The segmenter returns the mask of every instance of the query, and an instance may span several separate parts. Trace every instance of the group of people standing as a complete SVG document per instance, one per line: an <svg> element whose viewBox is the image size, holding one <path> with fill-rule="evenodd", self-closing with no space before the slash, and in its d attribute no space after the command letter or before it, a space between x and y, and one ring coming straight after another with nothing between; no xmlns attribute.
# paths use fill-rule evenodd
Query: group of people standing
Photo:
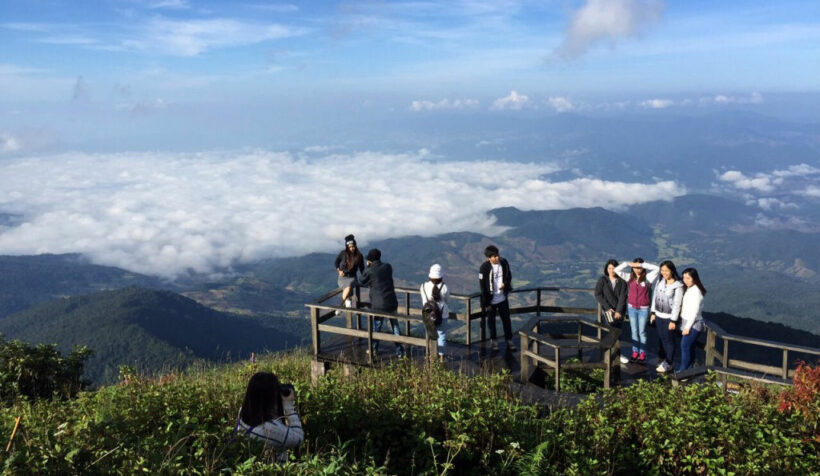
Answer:
<svg viewBox="0 0 820 476"><path fill-rule="evenodd" d="M353 307L353 294L356 286L370 288L371 310L394 314L399 306L395 292L391 264L381 262L381 250L371 248L365 258L358 248L354 235L347 235L345 239L345 248L336 256L335 265L338 277L337 284L342 290L342 303L344 307ZM498 248L491 245L486 248L484 254L487 259L479 268L479 282L481 290L481 306L487 317L485 324L489 329L492 349L498 350L496 323L496 316L500 317L508 350L513 351L517 349L512 340L510 312L507 297L512 288L512 278L509 264L506 259L500 257ZM435 301L441 313L441 318L436 328L439 359L444 360L446 343L447 321L449 317L449 290L444 282L444 274L441 264L434 264L429 268L428 280L421 284L419 291L424 305L431 300ZM390 318L391 332L396 335L401 335L398 319ZM374 330L378 332L383 328L384 318L374 318ZM401 344L396 344L396 355L403 356L404 352ZM374 344L374 350L378 351L378 340Z"/></svg>
<svg viewBox="0 0 820 476"><path fill-rule="evenodd" d="M662 373L672 370L676 349L676 336L680 332L680 363L676 371L682 371L691 367L694 360L693 347L704 327L702 316L703 301L706 291L695 268L687 268L679 275L673 262L668 260L657 265L645 262L642 258L636 258L630 262L619 263L612 258L605 264L603 274L596 284L595 297L601 307L606 323L621 329L628 316L631 331L632 347L631 357L621 355L621 363L635 362L645 364L647 357L647 326L655 325L659 338L659 362L655 370ZM345 237L345 248L337 255L335 262L344 307L351 307L354 287L370 287L371 310L394 314L398 307L390 264L381 262L381 251L372 248L365 258L360 251L352 234ZM485 315L492 349L499 350L496 326L496 315L501 320L507 351L517 350L512 338L510 310L508 296L512 289L512 275L508 261L500 256L498 247L491 245L484 249L486 260L480 265L478 278L481 292L481 308ZM449 290L443 280L443 269L438 263L429 268L428 279L419 287L423 305L433 299L442 311L441 323L436 327L439 356L443 360L446 341ZM390 318L392 333L400 335L398 320ZM381 331L384 319L375 318L374 331ZM397 343L395 352L402 357L404 348ZM373 346L378 349L378 340Z"/></svg>
<svg viewBox="0 0 820 476"><path fill-rule="evenodd" d="M695 268L686 268L680 277L674 263L668 260L656 265L646 262L641 258L619 264L614 258L605 264L603 275L596 284L595 295L608 324L621 329L625 316L629 318L633 345L631 358L621 355L621 363L637 362L645 364L647 352L647 325L656 326L659 339L659 362L655 371L662 373L672 370L676 347L676 334L678 330L682 336L680 346L680 363L676 371L681 372L691 367L694 362L693 347L704 327L702 315L703 302L706 291Z"/></svg>

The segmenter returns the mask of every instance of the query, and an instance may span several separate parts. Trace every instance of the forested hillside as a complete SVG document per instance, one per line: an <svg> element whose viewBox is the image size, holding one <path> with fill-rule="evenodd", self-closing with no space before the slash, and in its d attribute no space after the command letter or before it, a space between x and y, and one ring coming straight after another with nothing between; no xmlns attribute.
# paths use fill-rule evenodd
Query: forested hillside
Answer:
<svg viewBox="0 0 820 476"><path fill-rule="evenodd" d="M51 301L0 320L0 331L9 339L15 338L34 343L55 343L65 352L75 345L86 345L95 352L86 365L86 377L97 383L110 383L116 381L119 365L131 365L141 372L150 373L183 367L198 359L218 361L248 359L250 352L273 351L300 345L309 333L307 320L269 317L263 320L245 318L216 311L170 291L158 291L139 288L127 288Z"/></svg>

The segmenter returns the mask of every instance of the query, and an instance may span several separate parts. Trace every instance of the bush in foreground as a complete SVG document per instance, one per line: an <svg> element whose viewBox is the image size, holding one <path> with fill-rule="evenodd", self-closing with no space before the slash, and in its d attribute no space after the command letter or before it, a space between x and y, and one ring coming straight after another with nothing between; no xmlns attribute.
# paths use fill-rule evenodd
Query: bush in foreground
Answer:
<svg viewBox="0 0 820 476"><path fill-rule="evenodd" d="M509 374L467 377L436 367L420 367L407 363L381 369L365 369L349 378L333 372L314 386L309 385L309 356L302 354L266 357L259 362L201 369L154 379L130 379L127 385L110 386L70 401L18 401L0 411L1 431L10 436L14 417L22 416L22 425L1 465L5 473L76 474L491 474L612 474L625 473L670 474L808 474L820 472L819 444L801 423L806 415L779 411L779 394L762 389L727 397L713 384L673 387L663 382L645 383L601 393L573 409L548 410L520 403L509 391ZM263 368L296 385L300 413L307 436L306 443L285 466L276 466L260 445L239 437L229 442L248 377Z"/></svg>

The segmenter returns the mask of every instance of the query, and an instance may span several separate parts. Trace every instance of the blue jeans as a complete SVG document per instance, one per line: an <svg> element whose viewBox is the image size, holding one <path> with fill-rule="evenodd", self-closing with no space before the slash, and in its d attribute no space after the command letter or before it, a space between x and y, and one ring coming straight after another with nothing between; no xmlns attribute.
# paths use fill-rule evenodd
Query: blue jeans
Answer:
<svg viewBox="0 0 820 476"><path fill-rule="evenodd" d="M447 323L446 319L443 319L441 325L437 327L437 339L438 351L439 355L444 355L444 349L446 345L446 337Z"/></svg>
<svg viewBox="0 0 820 476"><path fill-rule="evenodd" d="M400 329L399 325L398 320L394 318L390 318L389 321L394 335L400 335ZM375 317L374 320L374 332L381 332L381 330L384 322L384 318ZM396 343L396 354L400 356L403 355L403 345ZM376 340L373 345L375 353L376 351L377 353L379 345L379 342L380 341Z"/></svg>
<svg viewBox="0 0 820 476"><path fill-rule="evenodd" d="M635 308L629 305L627 311L630 322L632 341L633 342L632 351L638 353L647 351L647 335L646 328L649 317L649 308L641 309Z"/></svg>
<svg viewBox="0 0 820 476"><path fill-rule="evenodd" d="M681 346L681 361L677 372L681 372L690 368L694 361L694 345L697 340L700 333L697 329L690 329L689 334L682 337Z"/></svg>

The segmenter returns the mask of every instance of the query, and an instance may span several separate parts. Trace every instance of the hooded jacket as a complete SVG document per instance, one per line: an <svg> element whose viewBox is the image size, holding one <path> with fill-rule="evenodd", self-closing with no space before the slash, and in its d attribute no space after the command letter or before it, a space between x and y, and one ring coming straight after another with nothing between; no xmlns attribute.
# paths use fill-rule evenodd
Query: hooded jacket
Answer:
<svg viewBox="0 0 820 476"><path fill-rule="evenodd" d="M677 321L680 314L683 296L683 284L677 280L671 284L667 284L666 279L660 278L654 287L653 298L652 297L651 312L657 317Z"/></svg>
<svg viewBox="0 0 820 476"><path fill-rule="evenodd" d="M375 311L382 311L392 313L397 310L398 303L395 291L392 270L392 266L388 263L383 263L379 260L370 263L359 279L360 286L370 288L371 309Z"/></svg>

